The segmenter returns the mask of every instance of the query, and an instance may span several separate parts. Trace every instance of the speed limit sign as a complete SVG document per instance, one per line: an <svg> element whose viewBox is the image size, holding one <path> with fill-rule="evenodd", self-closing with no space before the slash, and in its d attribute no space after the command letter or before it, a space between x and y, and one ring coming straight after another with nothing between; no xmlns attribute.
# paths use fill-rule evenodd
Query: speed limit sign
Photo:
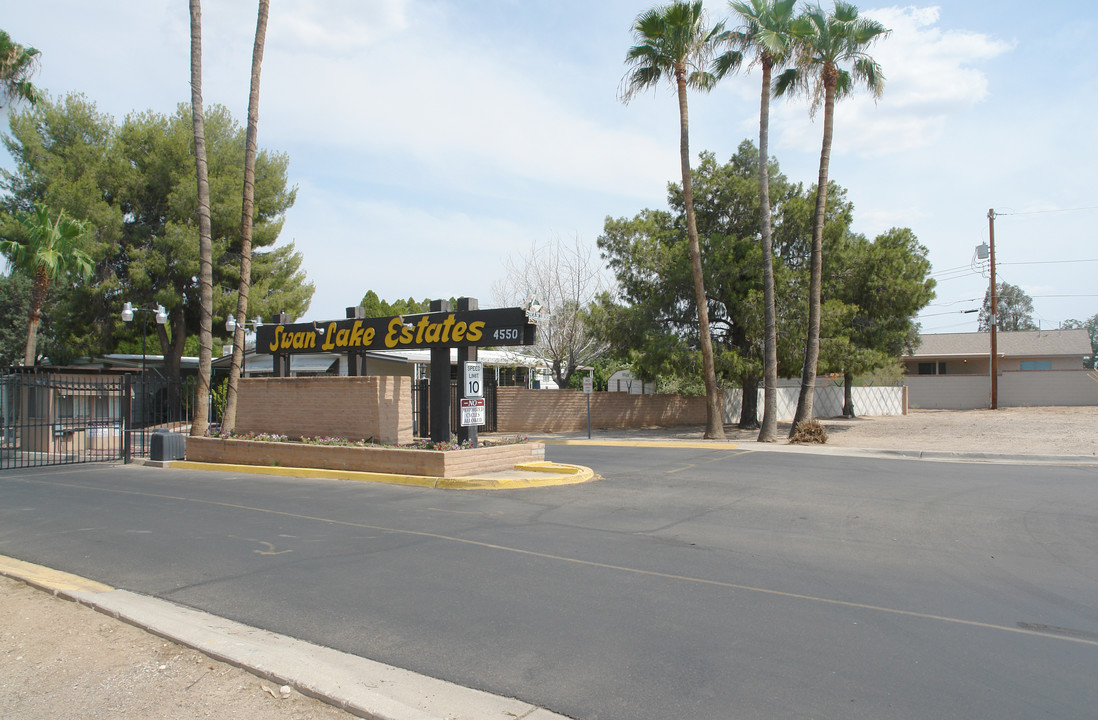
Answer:
<svg viewBox="0 0 1098 720"><path fill-rule="evenodd" d="M483 364L479 362L466 362L465 366L464 397L483 397Z"/></svg>

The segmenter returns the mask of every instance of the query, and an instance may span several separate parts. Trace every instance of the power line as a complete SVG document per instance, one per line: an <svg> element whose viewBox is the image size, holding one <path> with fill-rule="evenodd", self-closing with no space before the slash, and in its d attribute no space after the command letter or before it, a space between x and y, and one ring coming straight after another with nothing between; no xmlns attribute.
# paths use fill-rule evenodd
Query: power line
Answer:
<svg viewBox="0 0 1098 720"><path fill-rule="evenodd" d="M1062 260L1031 261L1015 262L998 262L997 265L1021 265L1044 264L1082 263L1085 262L1098 262L1098 258L1092 259Z"/></svg>
<svg viewBox="0 0 1098 720"><path fill-rule="evenodd" d="M1098 209L1098 206L1088 206L1086 207L1055 209L1034 211L1016 212L995 212L995 217L1015 215L1025 215L1042 214L1079 211L1092 210Z"/></svg>
<svg viewBox="0 0 1098 720"><path fill-rule="evenodd" d="M967 302L976 302L980 300L979 298L967 298L969 299L964 299L946 302L936 303L929 303L928 306L945 306L954 305Z"/></svg>
<svg viewBox="0 0 1098 720"><path fill-rule="evenodd" d="M940 316L958 314L966 314L970 313L977 312L976 308L971 310L953 311L937 313L929 314L921 314L917 317L923 318Z"/></svg>

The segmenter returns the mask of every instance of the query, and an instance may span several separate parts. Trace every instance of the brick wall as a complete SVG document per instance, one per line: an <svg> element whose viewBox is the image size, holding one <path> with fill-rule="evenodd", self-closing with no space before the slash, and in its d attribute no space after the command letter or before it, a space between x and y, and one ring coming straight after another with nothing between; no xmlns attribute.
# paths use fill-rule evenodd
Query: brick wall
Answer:
<svg viewBox="0 0 1098 720"><path fill-rule="evenodd" d="M389 444L404 444L412 441L412 421L411 378L395 376L324 376L319 377L269 378L245 378L240 380L236 432L276 433L294 437L335 436L351 439L373 438L377 442Z"/></svg>
<svg viewBox="0 0 1098 720"><path fill-rule="evenodd" d="M587 414L585 395L579 390L531 390L515 387L499 387L497 393L498 431L531 433L586 430ZM699 397L684 397L676 395L632 395L624 393L599 392L591 395L591 427L651 427L704 424L706 420L705 398Z"/></svg>

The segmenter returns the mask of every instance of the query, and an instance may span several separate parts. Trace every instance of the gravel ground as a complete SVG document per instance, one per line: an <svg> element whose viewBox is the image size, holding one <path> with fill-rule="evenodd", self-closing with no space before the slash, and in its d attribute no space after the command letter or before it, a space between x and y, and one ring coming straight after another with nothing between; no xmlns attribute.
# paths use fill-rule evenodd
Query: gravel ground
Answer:
<svg viewBox="0 0 1098 720"><path fill-rule="evenodd" d="M352 717L346 713L292 691L284 695L276 685L71 602L61 600L0 575L0 703L0 718L53 719L223 718L323 720ZM1098 455L1098 407L1074 408L1011 408L994 411L912 411L908 416L825 419L830 445L838 447L1045 455ZM597 429L592 437L701 439L701 427L626 431ZM729 425L728 437L748 447L755 442L757 431L740 431ZM779 444L784 444L788 425L782 425Z"/></svg>
<svg viewBox="0 0 1098 720"><path fill-rule="evenodd" d="M938 410L912 410L908 415L821 419L829 434L827 445L831 447L1040 455L1098 455L1098 407L1040 407L958 411ZM615 437L637 439L668 438L686 440L702 440L703 426L688 426L668 429L651 428L630 430L596 427L592 432L592 439ZM727 440L749 446L756 443L758 430L740 430L734 425L726 425ZM778 444L787 444L788 423L779 423ZM556 437L587 437L585 433L560 433Z"/></svg>
<svg viewBox="0 0 1098 720"><path fill-rule="evenodd" d="M353 716L293 691L284 694L278 685L175 644L73 602L60 599L0 575L0 617L5 618L0 632L0 718L19 718L23 720L118 720L228 718L267 720L340 720Z"/></svg>

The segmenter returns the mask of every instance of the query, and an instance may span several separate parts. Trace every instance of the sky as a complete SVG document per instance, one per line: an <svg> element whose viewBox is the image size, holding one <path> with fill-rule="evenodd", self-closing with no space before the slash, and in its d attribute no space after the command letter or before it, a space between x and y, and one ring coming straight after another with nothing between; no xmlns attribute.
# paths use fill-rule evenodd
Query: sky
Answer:
<svg viewBox="0 0 1098 720"><path fill-rule="evenodd" d="M477 297L483 308L499 304L492 289L512 261L556 239L593 248L607 217L631 217L646 208L667 208L667 182L679 182L678 107L670 85L638 96L627 105L618 99L633 22L651 4L631 0L277 0L272 5L261 78L259 147L288 154L298 201L288 214L280 242L294 242L316 291L303 320L336 319L372 289L383 299ZM1019 286L1034 299L1034 318L1043 329L1098 314L1098 200L1093 183L1098 170L1098 43L1098 8L1072 1L968 0L899 6L861 3L862 12L893 31L871 51L887 77L884 95L876 104L864 91L842 101L837 109L829 177L847 189L855 208L855 230L871 237L895 227L910 227L929 250L938 296L919 316L924 332L974 332L988 279L974 263L975 248L989 239L988 209L994 209L998 279ZM14 40L42 51L36 84L56 98L78 90L119 120L132 111L170 112L189 99L189 6L182 0L39 0L7 4L0 25ZM256 2L203 2L204 102L224 104L242 124L246 120ZM729 159L743 139L758 140L759 71L748 68L705 94L690 94L691 151ZM812 117L805 97L772 103L770 150L789 179L811 185L817 177L823 112ZM727 3L706 1L713 21L728 18Z"/></svg>

